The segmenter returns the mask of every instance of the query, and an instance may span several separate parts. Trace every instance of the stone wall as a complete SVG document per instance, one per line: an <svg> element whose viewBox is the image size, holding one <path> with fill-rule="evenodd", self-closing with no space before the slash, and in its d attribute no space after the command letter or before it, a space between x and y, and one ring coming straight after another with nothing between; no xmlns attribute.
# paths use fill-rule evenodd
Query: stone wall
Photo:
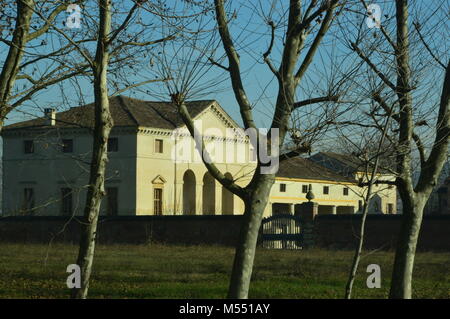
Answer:
<svg viewBox="0 0 450 319"><path fill-rule="evenodd" d="M200 244L212 244L233 246L237 243L240 227L243 220L243 215L234 215L200 216L138 216L100 217L98 229L98 242L105 244L144 244L154 242L191 245ZM31 243L47 243L51 240L78 244L79 239L80 219L69 219L65 217L5 217L0 219L0 242ZM312 220L306 221L302 228L305 233L305 248L313 247L331 249L353 249L357 244L361 215L318 215ZM369 215L366 224L365 249L381 249L385 250L394 249L401 224L402 215ZM418 249L430 251L450 251L450 215L446 216L425 216L419 238Z"/></svg>
<svg viewBox="0 0 450 319"><path fill-rule="evenodd" d="M359 231L361 220L361 215L320 215L315 217L314 223L315 243L315 247L342 249L352 249L357 245ZM390 250L395 249L396 244L401 225L402 215L368 215L366 222L364 249L377 249ZM450 251L450 215L445 216L424 216L423 222L419 237L417 250L435 251Z"/></svg>
<svg viewBox="0 0 450 319"><path fill-rule="evenodd" d="M236 244L243 216L239 215L235 216L231 215L209 216L136 216L100 217L98 225L98 242L105 244L117 243L140 244L155 242L192 245L197 244L217 244L231 246ZM27 243L32 242L47 243L51 240L58 242L65 242L77 244L79 240L81 218L54 217L8 217L0 218L0 242L8 242Z"/></svg>

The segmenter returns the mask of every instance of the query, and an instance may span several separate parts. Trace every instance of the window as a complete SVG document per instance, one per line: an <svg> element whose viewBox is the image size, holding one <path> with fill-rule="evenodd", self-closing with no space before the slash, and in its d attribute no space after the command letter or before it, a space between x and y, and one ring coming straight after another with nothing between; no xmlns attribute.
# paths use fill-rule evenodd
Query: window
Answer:
<svg viewBox="0 0 450 319"><path fill-rule="evenodd" d="M107 188L106 189L106 206L107 204L106 211L106 215L111 216L117 216L118 214L118 188L116 187L109 187Z"/></svg>
<svg viewBox="0 0 450 319"><path fill-rule="evenodd" d="M118 138L110 138L108 139L107 150L109 152L118 152Z"/></svg>
<svg viewBox="0 0 450 319"><path fill-rule="evenodd" d="M25 140L24 143L24 153L27 154L34 153L34 142L31 140Z"/></svg>
<svg viewBox="0 0 450 319"><path fill-rule="evenodd" d="M155 153L163 153L163 140L159 139L155 139Z"/></svg>
<svg viewBox="0 0 450 319"><path fill-rule="evenodd" d="M394 212L394 205L392 203L388 203L387 206L388 215L389 214L393 214Z"/></svg>
<svg viewBox="0 0 450 319"><path fill-rule="evenodd" d="M61 215L66 216L71 216L72 214L73 200L72 199L72 189L70 188L61 188Z"/></svg>
<svg viewBox="0 0 450 319"><path fill-rule="evenodd" d="M302 193L307 193L308 191L308 185L302 185Z"/></svg>
<svg viewBox="0 0 450 319"><path fill-rule="evenodd" d="M280 192L286 192L286 184L280 184Z"/></svg>
<svg viewBox="0 0 450 319"><path fill-rule="evenodd" d="M363 209L363 202L364 201L360 200L358 202L358 211L362 211Z"/></svg>
<svg viewBox="0 0 450 319"><path fill-rule="evenodd" d="M164 191L160 188L154 188L154 215L162 215L162 191Z"/></svg>
<svg viewBox="0 0 450 319"><path fill-rule="evenodd" d="M65 153L72 153L73 151L73 140L71 139L63 139L62 142L62 152Z"/></svg>
<svg viewBox="0 0 450 319"><path fill-rule="evenodd" d="M346 196L348 196L349 192L349 189L346 187L344 187L343 191L343 195Z"/></svg>
<svg viewBox="0 0 450 319"><path fill-rule="evenodd" d="M31 214L33 209L34 209L35 204L35 200L34 189L32 188L24 188L24 193L23 191L24 196L23 201L23 207L22 205L23 211L27 214Z"/></svg>
<svg viewBox="0 0 450 319"><path fill-rule="evenodd" d="M323 194L329 194L329 186L324 186L323 189Z"/></svg>

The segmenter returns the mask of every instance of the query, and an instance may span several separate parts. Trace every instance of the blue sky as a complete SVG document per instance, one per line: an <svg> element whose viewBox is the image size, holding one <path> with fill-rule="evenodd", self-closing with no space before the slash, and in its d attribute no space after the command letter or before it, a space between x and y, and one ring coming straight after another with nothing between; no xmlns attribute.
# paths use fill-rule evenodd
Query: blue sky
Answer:
<svg viewBox="0 0 450 319"><path fill-rule="evenodd" d="M270 16L278 26L277 37L271 56L275 65L278 66L282 45L283 21L286 17L285 1L261 1L261 5L255 5L253 1L233 1L229 12L237 12L230 26L241 60L242 75L247 93L254 106L254 116L260 127L268 127L270 124L278 87L273 75L262 61L262 54L267 49L270 39L268 35L269 28L264 20ZM298 91L298 99L323 95L327 87L327 80L331 74L351 68L357 60L355 56L349 55L343 44L343 37L339 28L336 24L325 39ZM60 85L55 85L37 94L33 100L11 114L6 122L8 124L42 115L42 110L47 107L54 107L59 111L79 105L77 92L72 83L67 82ZM231 89L229 76L219 68L214 67L199 79L201 87L207 88L209 83L218 82L217 85L203 91L208 94L198 94L199 99L216 99L238 123L242 123L237 104ZM151 100L168 99L168 93L164 86L152 84L137 90L129 90L123 94L132 97ZM157 76L149 65L151 53L142 59L142 65L138 65L139 72L135 76L131 72L127 76L128 80L137 82L144 77L148 79ZM93 86L87 79L78 81L79 88L86 102L93 102ZM426 5L421 2L413 9L425 16L431 14L441 0L430 0ZM88 28L92 26L92 22L85 20L81 30L72 30L67 33L79 39ZM349 11L344 11L341 21L351 20L364 23L365 17L356 15ZM384 14L392 15L393 1L372 1L379 4ZM47 44L38 46L35 51L47 52L58 45L58 41L48 38ZM151 34L145 33L146 39L155 39L169 31L155 26ZM205 26L211 27L212 23L206 19L188 26L193 29L203 22ZM171 49L169 44L164 50L170 55L176 50L178 39ZM439 86L435 86L435 92L427 100L438 100ZM56 24L64 30L62 22L66 17L61 15ZM149 12L142 12L141 19L147 20L151 18ZM130 1L123 1L119 9L129 8ZM440 30L445 35L448 30L448 20ZM168 6L176 4L180 13L179 1L167 1ZM219 58L223 52L220 45L214 58ZM352 28L346 25L348 35L352 36ZM95 12L94 7L84 8L90 13ZM93 46L87 46L93 56L95 51ZM338 65L329 56L333 56L340 60ZM0 44L0 51L3 56L5 47ZM358 0L355 9L362 10ZM155 47L152 52L160 51L160 47ZM74 52L73 59L81 58ZM429 81L440 81L431 76ZM129 30L139 30L138 25ZM371 33L380 32L374 28ZM447 43L442 50L449 48ZM158 24L157 18L154 25ZM18 85L23 85L19 80Z"/></svg>

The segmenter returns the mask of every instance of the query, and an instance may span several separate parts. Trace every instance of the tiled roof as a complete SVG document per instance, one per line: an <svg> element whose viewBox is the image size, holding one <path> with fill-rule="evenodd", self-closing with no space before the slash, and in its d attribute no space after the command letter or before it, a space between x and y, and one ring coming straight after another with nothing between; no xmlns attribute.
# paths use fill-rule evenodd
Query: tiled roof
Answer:
<svg viewBox="0 0 450 319"><path fill-rule="evenodd" d="M158 102L141 100L123 96L110 97L110 109L114 122L114 126L138 126L165 129L173 129L184 125L182 120L173 104L169 102ZM65 128L82 127L93 128L94 124L94 102L80 107L73 107L69 110L57 113L55 127L60 128ZM4 127L3 131L19 129L48 128L44 117L16 123ZM187 107L192 117L195 117L212 104L215 100L204 100L187 102Z"/></svg>
<svg viewBox="0 0 450 319"><path fill-rule="evenodd" d="M349 154L343 154L331 152L320 152L310 157L310 159L318 164L326 167L338 173L346 176L350 176L358 172L365 172L367 168L366 163L357 157L353 155ZM385 173L385 174L389 173L389 168L395 170L392 162L389 158L385 159L380 157L380 162L378 168L378 172ZM372 167L373 166L369 165L369 172Z"/></svg>
<svg viewBox="0 0 450 319"><path fill-rule="evenodd" d="M333 171L322 166L308 159L303 158L299 157L294 157L281 162L276 177L296 178L300 179L323 180L341 182L356 182L354 179L338 174Z"/></svg>

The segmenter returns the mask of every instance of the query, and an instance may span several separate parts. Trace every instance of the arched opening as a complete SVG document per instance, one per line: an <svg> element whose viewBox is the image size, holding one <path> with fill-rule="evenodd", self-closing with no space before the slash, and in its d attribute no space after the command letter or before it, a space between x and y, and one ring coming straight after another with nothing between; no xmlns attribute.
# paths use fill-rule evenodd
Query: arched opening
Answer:
<svg viewBox="0 0 450 319"><path fill-rule="evenodd" d="M196 211L196 183L195 174L191 170L187 170L183 176L183 215L195 215Z"/></svg>
<svg viewBox="0 0 450 319"><path fill-rule="evenodd" d="M222 185L222 214L225 215L233 215L234 209L234 197L233 193L232 193L224 187ZM225 173L225 177L232 179L232 175L229 173Z"/></svg>
<svg viewBox="0 0 450 319"><path fill-rule="evenodd" d="M376 194L370 199L369 204L369 213L372 214L381 214L383 213L381 207L382 209L382 202L381 197L377 194Z"/></svg>
<svg viewBox="0 0 450 319"><path fill-rule="evenodd" d="M215 204L216 200L215 189L215 180L208 171L204 174L203 181L203 190L202 194L203 211L203 215L214 215L215 213Z"/></svg>

